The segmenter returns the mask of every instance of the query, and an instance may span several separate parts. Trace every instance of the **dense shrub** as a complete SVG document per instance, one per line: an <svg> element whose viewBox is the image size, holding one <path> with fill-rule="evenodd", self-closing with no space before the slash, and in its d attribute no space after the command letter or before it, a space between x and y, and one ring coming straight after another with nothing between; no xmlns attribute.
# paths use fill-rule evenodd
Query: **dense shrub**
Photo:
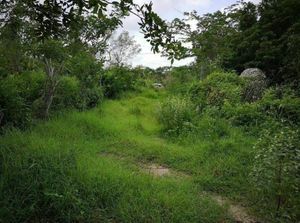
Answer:
<svg viewBox="0 0 300 223"><path fill-rule="evenodd" d="M98 104L102 102L104 96L103 93L103 89L99 86L95 86L95 87L82 90L80 96L80 102L77 106L77 108L81 109L86 108L92 108L96 106Z"/></svg>
<svg viewBox="0 0 300 223"><path fill-rule="evenodd" d="M20 74L9 75L1 79L0 90L0 126L9 125L17 127L26 127L30 122L33 117L37 117L43 104L42 97L44 91L46 76L43 71L33 71L29 72L25 72ZM61 110L67 108L77 108L82 109L94 107L103 99L103 91L100 85L99 79L100 80L99 73L91 73L96 71L96 69L90 69L90 74L78 80L77 76L80 76L79 72L84 72L78 68L79 64L73 71L77 70L77 75L73 74L68 76L64 75L59 77L58 84L55 91L52 106L53 110ZM82 66L87 65L85 62Z"/></svg>
<svg viewBox="0 0 300 223"><path fill-rule="evenodd" d="M297 93L293 90L287 86L280 86L282 87L272 88L266 89L266 90L261 99L251 103L247 102L243 102L232 105L232 104L226 102L222 108L219 113L220 114L232 121L232 124L240 126L245 126L249 129L255 126L268 126L268 122L270 124L275 121L280 121L284 120L290 124L294 125L298 125L300 121L300 99Z"/></svg>
<svg viewBox="0 0 300 223"><path fill-rule="evenodd" d="M82 52L78 53L69 59L66 63L66 69L68 73L72 76L74 76L78 79L80 83L83 88L93 88L94 86L98 86L100 82L101 73L103 73L102 64L96 60L94 56L87 52Z"/></svg>
<svg viewBox="0 0 300 223"><path fill-rule="evenodd" d="M292 124L300 124L300 99L299 95L297 95L296 91L293 90L287 86L280 86L282 87L272 88L268 89L265 94L261 101L259 102L261 106L261 111L272 117L279 120L283 119L290 122Z"/></svg>
<svg viewBox="0 0 300 223"><path fill-rule="evenodd" d="M222 109L222 114L229 120L230 120L233 125L238 126L242 126L247 127L247 129L263 124L263 122L267 120L267 119L266 115L262 112L260 110L260 105L257 103L244 103L238 104L234 106L228 103L225 103Z"/></svg>
<svg viewBox="0 0 300 223"><path fill-rule="evenodd" d="M73 56L68 60L66 65L66 69L70 76L75 78L79 81L80 93L78 95L77 100L74 106L77 108L82 109L90 108L95 106L102 101L103 97L103 90L100 83L101 76L103 72L103 65L92 55L88 52L82 51Z"/></svg>
<svg viewBox="0 0 300 223"><path fill-rule="evenodd" d="M271 126L270 130L265 130L255 145L257 152L252 173L253 180L255 184L255 187L260 195L261 201L266 208L270 210L273 214L283 222L289 221L294 222L299 218L300 198L299 194L300 176L300 138L299 131L287 126L281 125Z"/></svg>
<svg viewBox="0 0 300 223"><path fill-rule="evenodd" d="M38 71L34 71L32 72L28 72L17 75L10 75L6 77L1 80L0 91L0 109L3 115L0 125L5 125L10 124L14 126L23 127L29 122L31 118L31 114L32 102L41 96L42 89L44 84L45 78L43 73Z"/></svg>
<svg viewBox="0 0 300 223"><path fill-rule="evenodd" d="M57 87L56 92L54 96L53 103L53 107L56 109L60 109L74 107L79 103L80 85L79 80L75 77L62 76L60 80L59 84Z"/></svg>
<svg viewBox="0 0 300 223"><path fill-rule="evenodd" d="M20 90L21 96L26 99L27 102L30 103L37 98L41 96L43 86L45 82L45 77L43 72L41 71L33 71L29 72L26 72L21 74L13 77L17 79L17 85Z"/></svg>
<svg viewBox="0 0 300 223"><path fill-rule="evenodd" d="M213 73L203 80L191 87L189 92L192 102L196 105L199 112L201 113L208 109L208 110L213 111L215 107L214 115L227 118L231 121L233 125L242 126L249 128L260 125L272 120L284 120L288 121L292 124L298 124L300 121L300 98L296 91L287 86L265 89L266 85L259 91L252 89L259 83L239 78L237 75L229 73Z"/></svg>
<svg viewBox="0 0 300 223"><path fill-rule="evenodd" d="M230 73L213 73L207 77L207 78L192 86L189 92L192 100L198 107L201 112L205 107L210 106L221 108L225 102L232 104L236 104L241 102L241 94L244 80L240 78L236 74Z"/></svg>
<svg viewBox="0 0 300 223"><path fill-rule="evenodd" d="M106 71L103 76L101 82L105 90L105 96L112 98L118 97L122 92L136 89L140 83L139 74L130 70L129 68L123 67L112 67L107 70Z"/></svg>
<svg viewBox="0 0 300 223"><path fill-rule="evenodd" d="M29 115L30 113L29 107L26 103L24 99L20 96L20 92L18 88L15 84L15 80L11 77L7 77L5 80L1 80L0 93L0 97L1 111L2 115L1 125L4 125L9 123L13 125L18 125L22 126L24 124L29 121L30 117Z"/></svg>
<svg viewBox="0 0 300 223"><path fill-rule="evenodd" d="M184 133L191 130L196 127L193 124L193 118L194 120L196 114L195 109L191 102L187 98L173 97L172 98L168 98L166 101L161 104L158 113L158 118L163 127L163 131L168 135L172 136L173 135L178 135L182 133Z"/></svg>

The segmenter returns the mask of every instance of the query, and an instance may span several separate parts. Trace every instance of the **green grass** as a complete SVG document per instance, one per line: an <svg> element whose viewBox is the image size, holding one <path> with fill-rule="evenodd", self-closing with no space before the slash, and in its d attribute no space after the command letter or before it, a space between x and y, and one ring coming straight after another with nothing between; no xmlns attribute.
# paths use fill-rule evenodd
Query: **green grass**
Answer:
<svg viewBox="0 0 300 223"><path fill-rule="evenodd" d="M221 207L207 195L202 192L206 191L222 194L232 199L241 200L249 196L247 177L249 170L249 161L253 155L251 149L253 138L244 134L240 129L227 128L225 122L221 138L218 131L222 126L216 127L212 120L203 118L203 134L181 140L168 139L161 136L161 127L156 118L157 105L165 96L163 92L159 93L147 89L138 95L129 94L118 100L107 101L98 108L85 112L68 112L47 122L39 124L31 130L23 132L13 129L1 137L0 150L1 173L0 186L0 222L147 222L232 222L226 207ZM158 163L191 177L153 177L141 170L141 163Z"/></svg>

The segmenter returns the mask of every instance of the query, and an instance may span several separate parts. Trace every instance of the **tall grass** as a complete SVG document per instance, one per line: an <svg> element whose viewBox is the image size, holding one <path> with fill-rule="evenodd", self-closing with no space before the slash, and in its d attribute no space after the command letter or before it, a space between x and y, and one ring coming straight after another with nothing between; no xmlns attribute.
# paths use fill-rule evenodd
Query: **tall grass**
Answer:
<svg viewBox="0 0 300 223"><path fill-rule="evenodd" d="M235 125L231 120L219 113L219 108L203 109L189 120L194 127L170 137L161 133L165 124L155 117L163 100L168 100L165 92L156 92L149 89L138 94L132 92L122 96L121 100L107 101L98 108L83 112L66 112L48 122L38 124L31 130L24 132L13 130L1 137L0 170L0 219L4 222L133 222L232 222L225 209L210 199L206 192L218 193L230 199L252 206L257 210L264 207L257 202L260 198L253 192L255 185L251 184L249 176L256 151L253 147L257 136L239 125ZM150 176L141 167L155 163L169 168L175 172L174 176L159 178ZM270 210L264 209L260 211L266 218L270 217ZM166 109L171 116L175 112L171 109ZM181 106L183 112L191 107Z"/></svg>
<svg viewBox="0 0 300 223"><path fill-rule="evenodd" d="M174 151L172 145L159 138L160 127L152 114L157 100L151 95L143 97L128 98L118 101L107 101L101 108L97 108L88 112L68 112L48 122L39 124L31 130L24 132L16 130L11 130L1 137L0 170L0 221L5 222L221 222L230 222L230 218L226 213L225 209L217 205L208 197L200 194L197 188L192 181L170 177L162 178L155 178L140 170L139 163L146 161L164 162L168 165L180 168L180 160L187 155L180 146L175 146ZM103 152L115 154L117 156L106 156ZM171 162L169 155L176 151ZM161 150L166 147L166 151Z"/></svg>

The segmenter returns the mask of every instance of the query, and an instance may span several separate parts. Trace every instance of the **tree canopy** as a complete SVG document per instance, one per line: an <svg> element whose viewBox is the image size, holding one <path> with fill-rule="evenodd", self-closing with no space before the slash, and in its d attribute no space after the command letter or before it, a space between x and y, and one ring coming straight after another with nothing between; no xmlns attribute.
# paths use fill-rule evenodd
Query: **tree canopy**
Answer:
<svg viewBox="0 0 300 223"><path fill-rule="evenodd" d="M196 12L186 13L187 18L183 19L175 19L171 25L172 29L184 36L184 41L192 43L192 47L186 49L186 54L183 56L196 56L198 63L210 61L218 64L224 68L240 72L244 69L251 67L257 67L264 70L272 83L281 83L292 82L298 86L300 78L299 48L300 38L300 2L296 0L263 0L258 5L248 2L241 1L223 10L201 16ZM192 31L189 21L194 19L197 23L197 29Z"/></svg>
<svg viewBox="0 0 300 223"><path fill-rule="evenodd" d="M175 58L181 46L180 42L176 41L167 28L166 22L159 17L152 9L152 3L140 5L134 3L133 0L121 0L117 1L105 0L89 1L91 0L47 0L43 1L33 0L1 0L0 12L1 32L21 39L21 41L42 41L46 39L63 39L65 43L79 42L88 46L92 46L94 50L100 50L103 43L112 31L122 24L122 19L131 13L139 17L140 20L139 25L145 37L151 44L153 52L158 52L162 46L171 58Z"/></svg>

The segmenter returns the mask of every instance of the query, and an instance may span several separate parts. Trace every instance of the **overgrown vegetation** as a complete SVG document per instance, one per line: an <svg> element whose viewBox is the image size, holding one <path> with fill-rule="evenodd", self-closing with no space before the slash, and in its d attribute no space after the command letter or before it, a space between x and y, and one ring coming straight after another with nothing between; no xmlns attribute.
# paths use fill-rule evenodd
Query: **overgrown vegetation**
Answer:
<svg viewBox="0 0 300 223"><path fill-rule="evenodd" d="M129 0L111 1L82 1L68 0L64 1L0 0L0 222L224 222L238 222L231 210L232 205L240 204L260 222L298 222L300 218L299 188L300 180L300 138L299 43L300 5L298 0L263 0L257 5L242 1L222 11L200 16L195 12L187 13L184 20L175 19L170 25L153 12L151 3L140 6ZM172 61L177 58L196 56L195 63L180 67L163 67L156 69L130 66L129 59L140 51L140 47L126 31L116 38L111 37L124 18L131 13L140 19L139 26L155 52L161 51ZM251 67L259 67L266 73L259 77L238 76L241 71ZM149 167L154 165L167 169L169 176L152 176ZM191 30L190 19L197 21L197 30ZM216 201L215 196L220 196L228 205ZM178 34L182 41L177 41Z"/></svg>
<svg viewBox="0 0 300 223"><path fill-rule="evenodd" d="M230 222L230 218L226 213L224 209L218 206L206 195L200 196L194 184L189 180L182 180L176 177L154 178L141 168L142 163L153 162L172 162L175 166L186 149L179 146L175 147L177 152L173 155L173 146L158 138L159 128L153 114L155 109L157 99L143 95L126 98L119 101L107 101L99 108L81 113L75 112L68 112L53 120L38 125L31 131L22 132L15 130L6 133L1 139L1 151L0 155L1 165L1 179L0 190L6 193L1 193L0 202L1 209L0 220L15 222L31 221L66 222L109 222L113 221L124 222L145 222L149 221L160 222L212 222L221 221ZM140 111L134 113L133 108ZM151 91L152 95L158 94Z"/></svg>
<svg viewBox="0 0 300 223"><path fill-rule="evenodd" d="M203 177L204 169L197 180L209 190L233 196L237 194L256 204L254 209L271 221L292 222L299 218L299 199L298 195L299 173L299 148L300 138L298 130L299 126L299 109L300 101L296 91L287 86L273 87L264 90L262 98L249 102L243 97L248 88L249 84L255 80L240 77L233 73L220 72L211 74L206 78L195 83L187 90L183 99L182 93L175 95L170 99L166 99L160 107L158 118L162 125L162 132L175 142L181 141L184 145L193 146L211 141L205 151L220 161L213 161L217 167L213 168L211 177ZM206 168L203 159L211 159L206 156L199 160L200 166ZM182 82L182 78L177 78L177 82ZM252 137L259 137L256 142ZM240 144L243 140L245 144ZM241 160L236 160L237 156ZM240 170L234 169L240 167ZM248 151L243 154L244 150Z"/></svg>

